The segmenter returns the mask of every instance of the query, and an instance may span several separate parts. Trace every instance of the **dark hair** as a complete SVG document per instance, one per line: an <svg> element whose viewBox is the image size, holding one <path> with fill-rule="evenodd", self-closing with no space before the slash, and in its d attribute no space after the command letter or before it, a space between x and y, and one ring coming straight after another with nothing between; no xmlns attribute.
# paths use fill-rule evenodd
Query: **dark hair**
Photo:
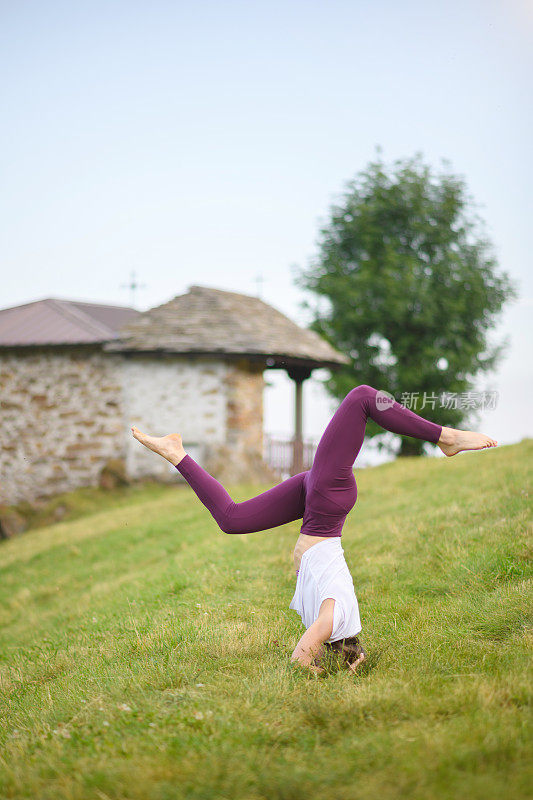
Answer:
<svg viewBox="0 0 533 800"><path fill-rule="evenodd" d="M357 660L364 651L357 636L353 636L332 642L324 642L326 661L333 660L340 661L340 665L348 667Z"/></svg>

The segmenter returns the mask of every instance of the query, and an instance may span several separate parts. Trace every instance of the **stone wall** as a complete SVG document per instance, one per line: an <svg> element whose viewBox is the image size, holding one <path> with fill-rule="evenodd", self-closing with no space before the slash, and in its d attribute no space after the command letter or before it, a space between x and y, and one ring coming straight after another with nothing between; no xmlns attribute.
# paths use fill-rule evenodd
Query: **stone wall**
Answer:
<svg viewBox="0 0 533 800"><path fill-rule="evenodd" d="M102 354L99 349L80 348L20 350L0 353L0 503L13 504L97 483L102 468L108 460L124 454L124 426L121 408L122 394L119 365L120 358Z"/></svg>
<svg viewBox="0 0 533 800"><path fill-rule="evenodd" d="M263 460L263 395L265 383L262 366L244 359L228 364L223 381L223 389L226 400L226 440L218 446L209 446L206 450L206 469L224 483L251 482L275 482L279 478L268 467Z"/></svg>
<svg viewBox="0 0 533 800"><path fill-rule="evenodd" d="M187 452L222 483L267 481L277 479L263 462L263 397L264 381L262 369L244 360L235 363L201 357L139 355L124 356L122 376L125 408L128 415L127 427L134 423L143 431L157 436L175 432L180 433ZM180 475L174 467L141 446L130 436L127 446L126 464L128 475L134 478L149 476L162 480L181 480Z"/></svg>
<svg viewBox="0 0 533 800"><path fill-rule="evenodd" d="M264 380L261 367L244 360L236 362L182 356L136 355L102 353L99 348L79 348L21 350L0 353L0 504L15 504L98 483L103 469L113 458L123 462L127 476L133 479L151 477L166 481L180 481L181 477L176 469L133 439L130 429L132 423L153 436L179 431L189 454L223 483L275 481L276 477L263 462L263 398Z"/></svg>
<svg viewBox="0 0 533 800"><path fill-rule="evenodd" d="M223 382L228 368L223 361L147 354L124 356L122 368L122 381L127 430L133 423L141 430L152 435L159 436L174 432L181 434L185 448L191 456L203 464L207 446L215 446L224 442L226 435L226 398ZM179 473L174 467L142 446L129 434L127 442L126 458L127 472L133 478L151 476L163 480L180 479Z"/></svg>

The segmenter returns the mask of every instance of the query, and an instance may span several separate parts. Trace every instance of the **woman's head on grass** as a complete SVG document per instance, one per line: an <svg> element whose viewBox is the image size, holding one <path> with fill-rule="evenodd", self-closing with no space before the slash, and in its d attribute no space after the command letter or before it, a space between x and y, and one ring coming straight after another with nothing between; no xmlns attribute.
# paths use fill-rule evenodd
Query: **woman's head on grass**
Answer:
<svg viewBox="0 0 533 800"><path fill-rule="evenodd" d="M343 668L347 668L352 669L361 662L361 656L364 656L364 651L357 636L353 636L336 641L323 643L319 657L316 659L317 665L323 668L327 671Z"/></svg>

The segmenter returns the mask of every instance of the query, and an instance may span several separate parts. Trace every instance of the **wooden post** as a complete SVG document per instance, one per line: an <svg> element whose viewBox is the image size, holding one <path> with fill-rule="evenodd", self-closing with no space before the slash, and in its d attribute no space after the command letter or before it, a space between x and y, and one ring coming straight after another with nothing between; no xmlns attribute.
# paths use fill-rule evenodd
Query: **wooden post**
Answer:
<svg viewBox="0 0 533 800"><path fill-rule="evenodd" d="M311 375L312 369L301 367L292 367L287 370L289 376L295 383L295 424L293 444L293 461L291 471L291 475L295 475L303 471L303 381L307 379Z"/></svg>

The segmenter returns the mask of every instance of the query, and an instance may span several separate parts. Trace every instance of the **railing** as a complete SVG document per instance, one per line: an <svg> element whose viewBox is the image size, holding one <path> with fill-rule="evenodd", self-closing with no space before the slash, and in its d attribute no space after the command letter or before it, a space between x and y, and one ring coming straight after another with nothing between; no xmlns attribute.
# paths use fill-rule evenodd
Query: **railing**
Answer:
<svg viewBox="0 0 533 800"><path fill-rule="evenodd" d="M275 438L265 435L264 440L264 460L272 469L281 474L291 475L294 461L294 444L293 440ZM315 442L304 442L302 455L303 461L303 471L307 470L311 468L316 448Z"/></svg>

